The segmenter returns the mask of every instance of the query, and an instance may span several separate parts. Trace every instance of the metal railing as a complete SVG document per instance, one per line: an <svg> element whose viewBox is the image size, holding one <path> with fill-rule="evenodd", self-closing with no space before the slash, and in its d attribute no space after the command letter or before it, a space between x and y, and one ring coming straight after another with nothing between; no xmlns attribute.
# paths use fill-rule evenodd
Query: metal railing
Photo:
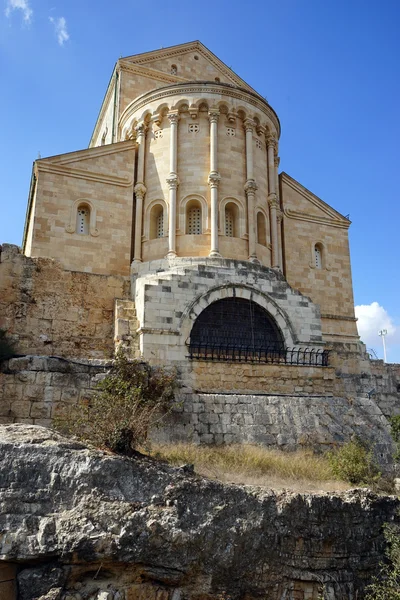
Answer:
<svg viewBox="0 0 400 600"><path fill-rule="evenodd" d="M263 347L259 347L239 345L228 345L208 343L189 344L189 358L193 360L218 361L247 362L255 363L310 366L323 367L328 367L329 350L310 348L292 348L282 347L275 345Z"/></svg>

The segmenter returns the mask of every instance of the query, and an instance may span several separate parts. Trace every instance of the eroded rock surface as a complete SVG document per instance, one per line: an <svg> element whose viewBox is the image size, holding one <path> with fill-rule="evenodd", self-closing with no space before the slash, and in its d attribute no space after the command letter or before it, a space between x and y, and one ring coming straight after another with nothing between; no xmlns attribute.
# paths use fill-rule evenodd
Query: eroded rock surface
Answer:
<svg viewBox="0 0 400 600"><path fill-rule="evenodd" d="M86 600L200 600L224 598L253 600L257 598L280 599L317 599L322 582L329 599L360 598L365 583L375 571L385 549L381 524L397 519L398 500L392 497L379 497L367 491L355 490L339 494L309 495L221 484L148 459L128 459L93 450L41 427L17 424L0 428L0 560L18 564L18 592L20 600Z"/></svg>

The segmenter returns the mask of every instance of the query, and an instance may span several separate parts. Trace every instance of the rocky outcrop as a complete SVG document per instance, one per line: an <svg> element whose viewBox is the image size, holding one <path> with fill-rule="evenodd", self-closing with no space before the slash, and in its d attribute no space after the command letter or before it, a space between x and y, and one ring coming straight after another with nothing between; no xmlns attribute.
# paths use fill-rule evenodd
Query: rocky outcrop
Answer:
<svg viewBox="0 0 400 600"><path fill-rule="evenodd" d="M355 490L340 494L309 495L222 484L196 476L188 467L174 468L146 458L128 459L88 448L41 427L16 423L0 429L0 559L18 567L18 599L23 600L199 600L229 598L233 600L317 598L322 583L328 599L360 598L365 583L376 570L384 549L382 524L397 519L398 500L392 497L379 497L367 491Z"/></svg>

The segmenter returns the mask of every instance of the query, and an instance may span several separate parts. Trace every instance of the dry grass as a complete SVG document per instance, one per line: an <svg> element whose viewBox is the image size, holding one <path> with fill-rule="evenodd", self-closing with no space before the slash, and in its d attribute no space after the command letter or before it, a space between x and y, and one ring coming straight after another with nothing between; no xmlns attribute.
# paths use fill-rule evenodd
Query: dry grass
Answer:
<svg viewBox="0 0 400 600"><path fill-rule="evenodd" d="M189 463L194 465L196 472L204 476L225 482L268 487L275 489L289 489L300 492L331 491L341 491L349 489L350 485L336 479L326 458L320 455L315 455L312 451L302 450L290 453L254 445L203 446L181 443L168 445L154 445L151 454L168 462L175 465Z"/></svg>

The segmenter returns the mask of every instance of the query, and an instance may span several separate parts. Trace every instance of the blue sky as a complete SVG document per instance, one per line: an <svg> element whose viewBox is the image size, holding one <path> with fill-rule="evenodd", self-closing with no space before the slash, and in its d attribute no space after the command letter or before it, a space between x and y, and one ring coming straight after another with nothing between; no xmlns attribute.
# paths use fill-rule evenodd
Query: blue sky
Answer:
<svg viewBox="0 0 400 600"><path fill-rule="evenodd" d="M111 72L117 58L198 39L267 99L279 115L282 127L280 147L281 168L352 221L350 239L355 298L361 337L382 358L382 343L377 333L380 328L387 329L388 361L400 362L399 252L398 248L400 213L397 174L399 163L400 120L399 115L400 2L396 0L313 0L215 1L209 4L177 1L170 5L154 0L148 4L123 0L108 1L0 0L0 71L2 86L0 109L2 117L0 174L1 184L0 242L21 243L32 163L39 153L43 157L87 147Z"/></svg>

